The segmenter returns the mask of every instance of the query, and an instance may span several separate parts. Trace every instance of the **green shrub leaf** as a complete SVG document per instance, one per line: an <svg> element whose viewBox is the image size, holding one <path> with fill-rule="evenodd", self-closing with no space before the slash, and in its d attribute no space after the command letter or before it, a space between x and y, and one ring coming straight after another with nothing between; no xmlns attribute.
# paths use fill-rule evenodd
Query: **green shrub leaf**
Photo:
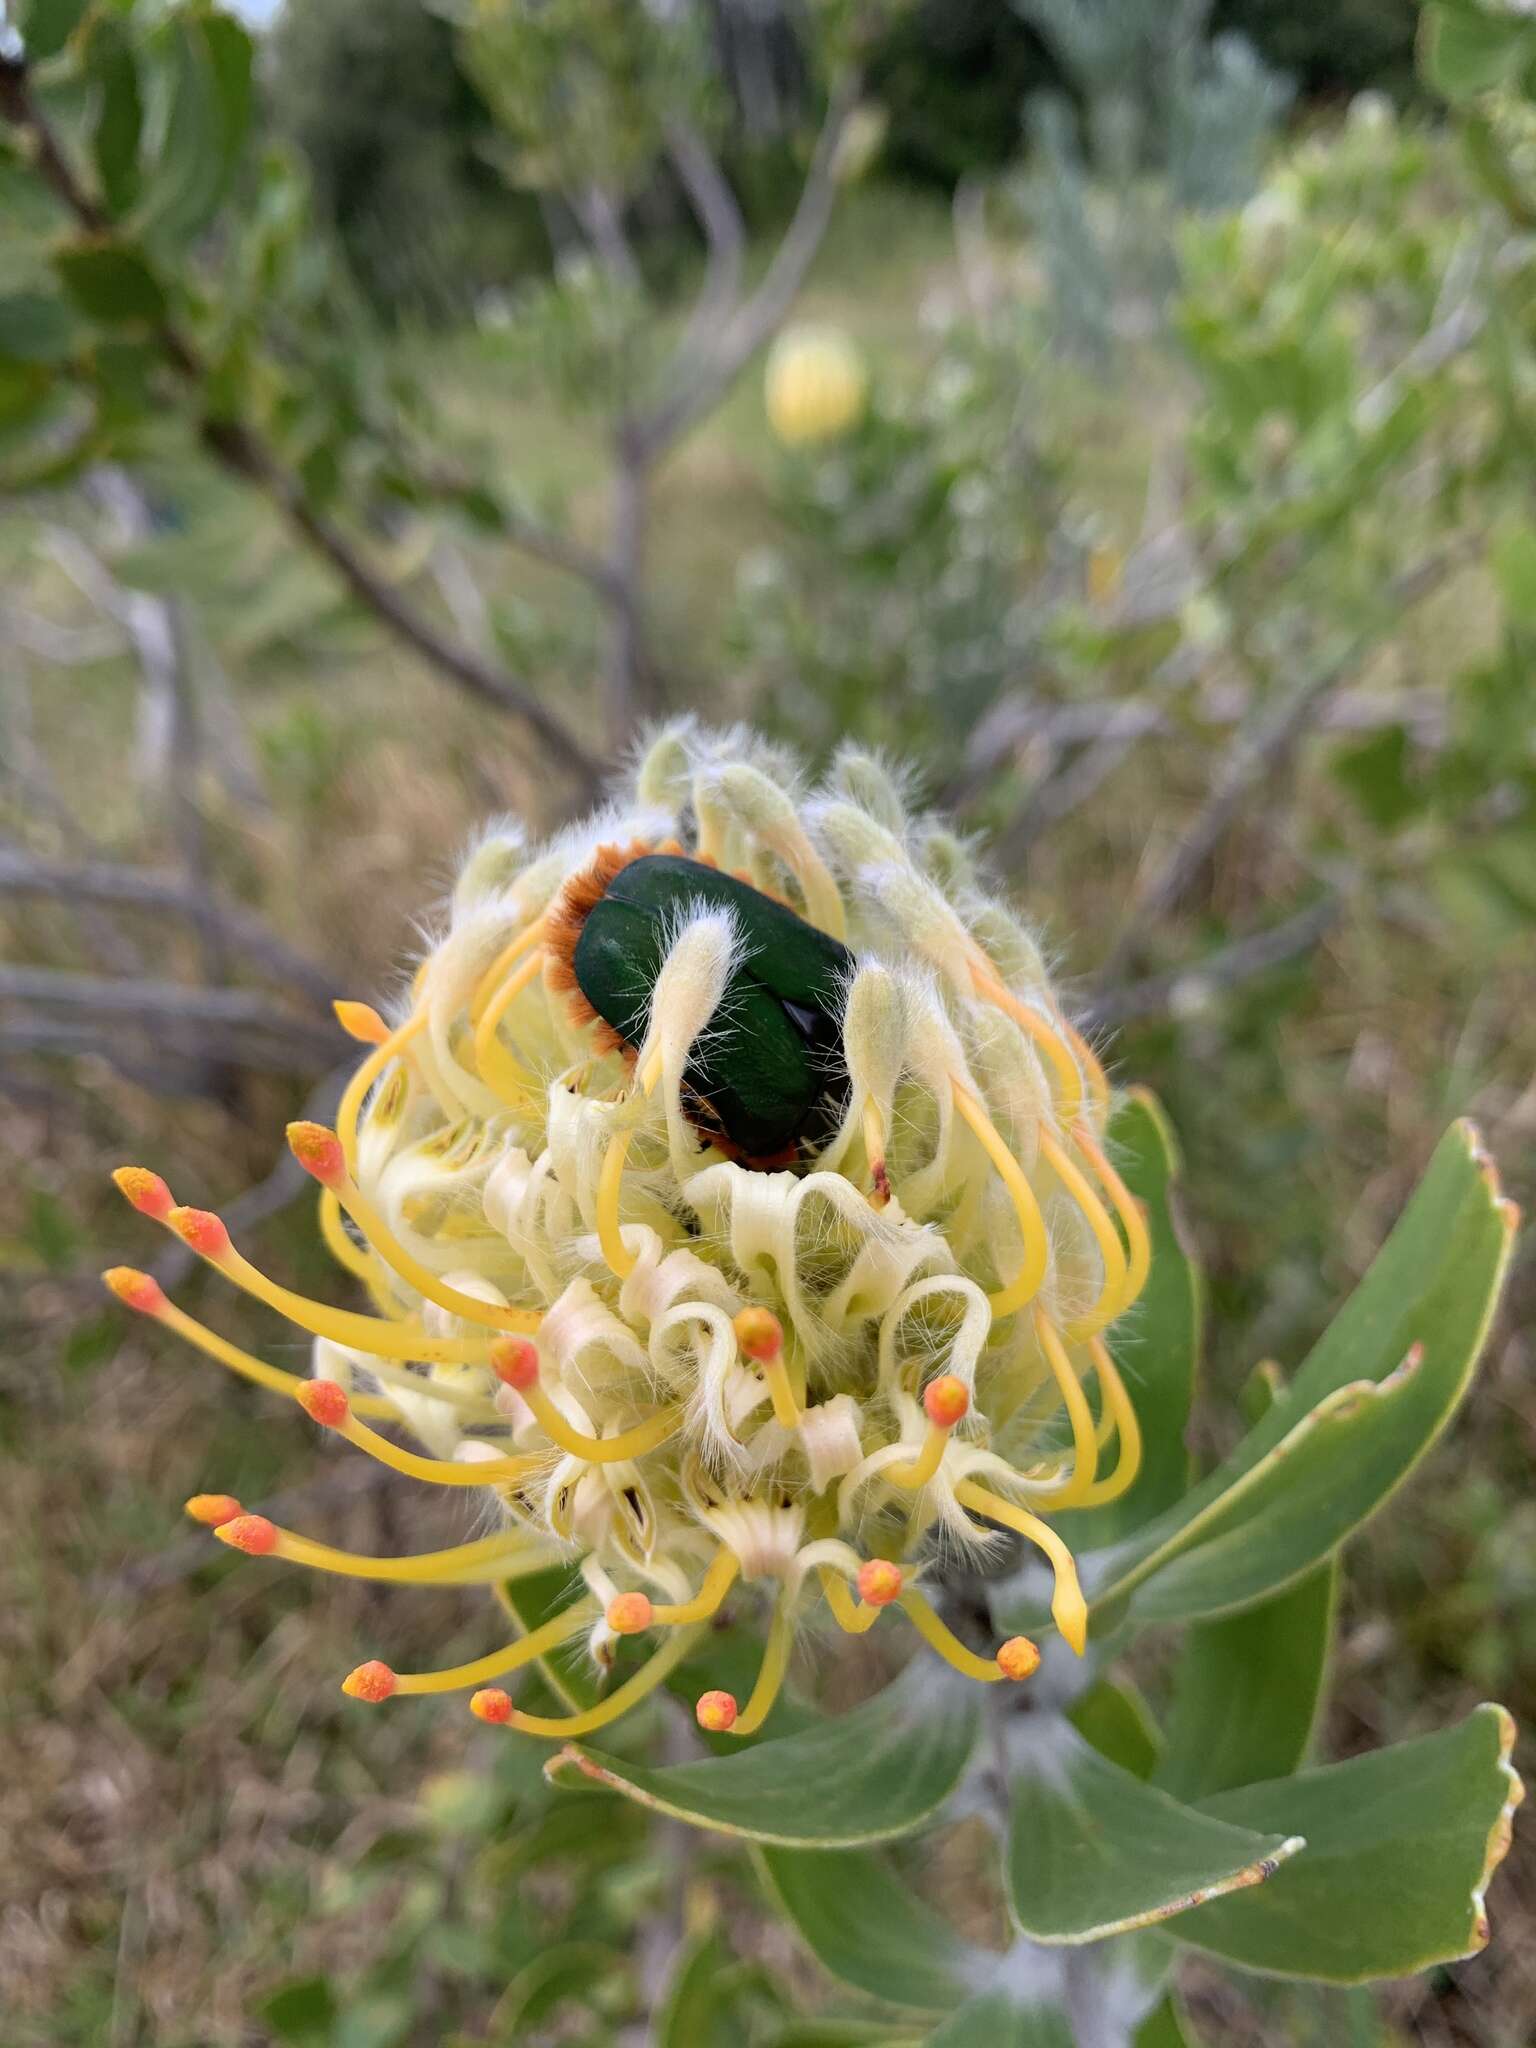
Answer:
<svg viewBox="0 0 1536 2048"><path fill-rule="evenodd" d="M1296 1829L1306 1835L1307 1851L1259 1893L1201 1905L1172 1922L1167 1932L1224 1960L1269 1973L1347 1984L1408 1975L1479 1951L1489 1936L1483 1894L1509 1845L1512 1810L1523 1794L1509 1762L1515 1730L1501 1707L1484 1705L1453 1729L1286 1779L1228 1792L1202 1803L1201 1814L1243 1827Z"/></svg>
<svg viewBox="0 0 1536 2048"><path fill-rule="evenodd" d="M117 242L82 242L59 251L53 259L62 283L79 310L95 324L109 327L154 325L165 318L167 307L164 291L146 259L135 249Z"/></svg>
<svg viewBox="0 0 1536 2048"><path fill-rule="evenodd" d="M1190 1808L1121 1769L1062 1727L1021 1718L1013 1724L1016 1769L1008 1862L1009 1889L1016 1918L1026 1935L1045 1944L1079 1944L1144 1926L1184 1911L1192 1901L1263 1883L1281 1863L1305 1845L1295 1833L1254 1831Z"/></svg>
<svg viewBox="0 0 1536 2048"><path fill-rule="evenodd" d="M866 1850L834 1851L765 1848L759 1852L761 1867L778 1903L818 1961L844 1984L894 2005L914 2011L943 2012L962 2002L978 1976L966 1969L967 1949L951 1928L918 1901L884 1855ZM977 1965L996 1959L972 1956Z"/></svg>
<svg viewBox="0 0 1536 2048"><path fill-rule="evenodd" d="M731 1754L655 1769L568 1743L545 1767L556 1784L605 1786L660 1812L720 1832L793 1847L849 1847L902 1835L919 1826L947 1800L965 1770L977 1734L977 1689L949 1684L948 1675L919 1660L901 1679L860 1708L797 1733Z"/></svg>
<svg viewBox="0 0 1536 2048"><path fill-rule="evenodd" d="M1285 1587L1326 1557L1389 1498L1443 1431L1470 1380L1507 1264L1516 1212L1500 1196L1497 1174L1469 1124L1459 1123L1444 1138L1416 1195L1362 1282L1299 1372L1232 1456L1173 1509L1087 1570L1088 1593L1101 1624L1122 1618L1126 1594L1135 1594L1131 1612L1141 1621L1192 1620L1238 1609Z"/></svg>
<svg viewBox="0 0 1536 2048"><path fill-rule="evenodd" d="M1240 1613L1196 1625L1187 1634L1175 1682L1173 1709L1167 1725L1167 1752L1153 1780L1176 1797L1191 1801L1294 1772L1305 1758L1320 1701L1333 1626L1338 1574L1336 1561L1328 1561L1274 1597Z"/></svg>

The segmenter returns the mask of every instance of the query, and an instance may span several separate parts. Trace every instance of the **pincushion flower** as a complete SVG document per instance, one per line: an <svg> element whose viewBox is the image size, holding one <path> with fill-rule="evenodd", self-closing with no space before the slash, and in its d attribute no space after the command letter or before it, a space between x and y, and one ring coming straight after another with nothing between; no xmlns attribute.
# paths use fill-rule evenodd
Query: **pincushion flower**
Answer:
<svg viewBox="0 0 1536 2048"><path fill-rule="evenodd" d="M1052 1515L1113 1500L1136 1477L1137 1418L1104 1339L1147 1278L1148 1232L1104 1148L1111 1093L1096 1057L1065 1017L1032 938L978 883L964 847L934 819L911 815L895 780L873 758L848 750L809 797L794 764L756 738L683 724L662 730L614 804L540 848L499 827L470 853L443 929L394 1019L340 1002L342 1023L369 1046L328 1127L290 1125L291 1148L319 1184L319 1227L343 1274L369 1297L367 1313L295 1294L248 1262L214 1213L181 1205L153 1171L121 1168L122 1193L218 1271L313 1338L313 1377L288 1374L233 1346L128 1268L106 1276L122 1300L409 1478L473 1491L493 1512L489 1533L433 1554L387 1559L346 1554L211 1493L187 1505L226 1545L326 1570L415 1585L499 1585L564 1564L575 1597L546 1624L456 1669L400 1672L370 1660L344 1681L359 1700L464 1689L480 1717L545 1737L581 1735L614 1719L672 1672L723 1604L763 1616L761 1673L745 1702L714 1686L696 1702L702 1726L747 1736L771 1711L800 1626L819 1611L854 1636L900 1613L932 1650L979 1683L1027 1679L1039 1659L1032 1642L962 1642L925 1591L956 1560L984 1563L1014 1532L1049 1562L1055 1626L1081 1653L1087 1617L1070 1550ZM525 1711L501 1681L566 1645L606 1672L626 1635L654 1645L645 1661L587 1710L556 1718Z"/></svg>
<svg viewBox="0 0 1536 2048"><path fill-rule="evenodd" d="M868 397L868 374L863 357L849 337L836 328L801 325L784 330L770 351L765 372L765 405L774 434L787 446L814 446L837 439L860 422Z"/></svg>

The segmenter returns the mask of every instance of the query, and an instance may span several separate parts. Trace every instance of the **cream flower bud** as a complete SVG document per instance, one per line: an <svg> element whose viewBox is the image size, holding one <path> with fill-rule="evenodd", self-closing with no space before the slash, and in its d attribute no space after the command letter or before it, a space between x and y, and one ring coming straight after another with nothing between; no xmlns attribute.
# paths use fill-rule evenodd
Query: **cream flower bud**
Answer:
<svg viewBox="0 0 1536 2048"><path fill-rule="evenodd" d="M528 847L525 831L515 820L499 820L476 840L460 871L451 900L453 918L456 923L466 915L483 907L486 901L508 891L528 862Z"/></svg>
<svg viewBox="0 0 1536 2048"><path fill-rule="evenodd" d="M654 1060L670 1072L680 1072L693 1045L716 1012L742 945L740 930L731 914L714 909L689 913L671 945L653 991L647 1032L637 1057L642 1076Z"/></svg>
<svg viewBox="0 0 1536 2048"><path fill-rule="evenodd" d="M888 1112L904 1064L906 1047L906 1021L901 987L895 975L883 965L868 962L860 968L850 986L844 1021L845 1052L854 1090L872 1099L882 1111Z"/></svg>
<svg viewBox="0 0 1536 2048"><path fill-rule="evenodd" d="M835 755L829 780L831 787L866 812L889 832L900 834L906 825L906 805L901 784L885 762L877 756L846 742Z"/></svg>
<svg viewBox="0 0 1536 2048"><path fill-rule="evenodd" d="M636 772L635 787L637 797L642 806L677 813L685 804L693 764L691 742L695 736L691 720L679 720L666 724L654 735L642 756Z"/></svg>

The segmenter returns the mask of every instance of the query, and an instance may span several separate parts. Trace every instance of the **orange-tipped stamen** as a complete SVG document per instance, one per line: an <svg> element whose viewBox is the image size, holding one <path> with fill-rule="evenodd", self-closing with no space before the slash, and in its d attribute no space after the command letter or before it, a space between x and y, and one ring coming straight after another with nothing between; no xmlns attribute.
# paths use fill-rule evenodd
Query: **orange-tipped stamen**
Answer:
<svg viewBox="0 0 1536 2048"><path fill-rule="evenodd" d="M102 1275L103 1282L114 1295L134 1312L155 1318L162 1318L171 1304L159 1283L150 1274L125 1266L105 1270Z"/></svg>
<svg viewBox="0 0 1536 2048"><path fill-rule="evenodd" d="M878 1620L882 1611L882 1607L856 1604L843 1577L834 1567L819 1566L818 1575L827 1604L839 1628L848 1635L862 1635Z"/></svg>
<svg viewBox="0 0 1536 2048"><path fill-rule="evenodd" d="M752 1692L729 1732L742 1737L756 1733L766 1720L778 1696L787 1673L793 1643L794 1625L793 1601L789 1594L780 1595L770 1623L763 1660Z"/></svg>
<svg viewBox="0 0 1536 2048"><path fill-rule="evenodd" d="M1040 1666L1041 1656L1037 1645L1026 1636L1015 1636L1004 1642L998 1650L996 1661L1002 1677L1013 1682L1020 1682L1034 1675Z"/></svg>
<svg viewBox="0 0 1536 2048"><path fill-rule="evenodd" d="M965 1676L982 1683L997 1682L1003 1675L996 1658L982 1657L970 1649L948 1628L924 1596L916 1588L906 1588L899 1596L902 1608L923 1640L942 1657L945 1662Z"/></svg>
<svg viewBox="0 0 1536 2048"><path fill-rule="evenodd" d="M750 1305L738 1313L733 1322L739 1348L743 1356L760 1367L770 1392L776 1420L785 1428L795 1429L804 1418L787 1371L783 1328L777 1316L761 1305Z"/></svg>
<svg viewBox="0 0 1536 2048"><path fill-rule="evenodd" d="M1049 1253L1048 1236L1036 1196L1021 1165L1010 1152L981 1102L959 1083L952 1084L955 1107L977 1137L1002 1180L1015 1209L1023 1242L1023 1259L1019 1271L1011 1282L988 1298L995 1319L1011 1314L1031 1301L1045 1280Z"/></svg>
<svg viewBox="0 0 1536 2048"><path fill-rule="evenodd" d="M539 1084L535 1076L510 1054L499 1038L500 1022L520 994L539 977L543 966L543 952L534 950L497 989L474 1024L474 1054L477 1072L489 1087L514 1106L539 1096Z"/></svg>
<svg viewBox="0 0 1536 2048"><path fill-rule="evenodd" d="M460 1318L492 1329L526 1331L538 1328L543 1318L537 1310L489 1304L449 1286L431 1269L415 1258L399 1241L380 1212L351 1180L339 1137L321 1124L299 1121L286 1127L289 1144L298 1162L330 1192L358 1226L376 1254L423 1297Z"/></svg>
<svg viewBox="0 0 1536 2048"><path fill-rule="evenodd" d="M357 1042L376 1046L385 1042L390 1034L390 1027L376 1009L360 1001L348 999L335 999L332 1004L333 1012L342 1029Z"/></svg>
<svg viewBox="0 0 1536 2048"><path fill-rule="evenodd" d="M341 1689L346 1695L369 1704L379 1704L393 1696L398 1684L394 1671L379 1660L370 1660L353 1669L342 1682Z"/></svg>
<svg viewBox="0 0 1536 2048"><path fill-rule="evenodd" d="M264 1552L286 1562L338 1576L409 1585L457 1585L498 1584L549 1568L552 1553L520 1532L505 1532L436 1551L398 1557L375 1557L339 1549L271 1524L273 1540Z"/></svg>
<svg viewBox="0 0 1536 2048"><path fill-rule="evenodd" d="M867 1559L860 1567L857 1577L857 1589L861 1599L867 1606L879 1608L892 1604L901 1597L904 1584L904 1575L900 1566L888 1559Z"/></svg>
<svg viewBox="0 0 1536 2048"><path fill-rule="evenodd" d="M1109 1198L1125 1234L1129 1255L1128 1269L1118 1304L1117 1314L1138 1300L1150 1271L1151 1246L1144 1208L1131 1193L1096 1139L1080 1123L1072 1131L1072 1140L1089 1163Z"/></svg>
<svg viewBox="0 0 1536 2048"><path fill-rule="evenodd" d="M141 1309L204 1354L255 1384L293 1399L308 1382L304 1377L270 1365L218 1335L174 1304L147 1275L135 1274L132 1269L121 1268L104 1277L115 1293L125 1299L123 1284L146 1280L157 1292ZM398 1414L392 1403L378 1396L360 1395L353 1398L353 1407L360 1413L392 1418ZM433 1392L430 1382L420 1381L421 1392Z"/></svg>
<svg viewBox="0 0 1536 2048"><path fill-rule="evenodd" d="M478 1024L487 1006L502 984L505 977L522 954L542 937L547 921L542 915L520 931L503 947L477 984L469 1005L469 1014L472 1024Z"/></svg>
<svg viewBox="0 0 1536 2048"><path fill-rule="evenodd" d="M1105 1411L1119 1440L1119 1454L1113 1472L1074 1497L1070 1504L1074 1508L1100 1506L1119 1498L1134 1484L1142 1462L1142 1440L1138 1417L1120 1374L1101 1337L1089 1339L1088 1347L1103 1390Z"/></svg>
<svg viewBox="0 0 1536 2048"><path fill-rule="evenodd" d="M972 979L977 992L1011 1018L1032 1039L1054 1071L1063 1118L1069 1122L1080 1113L1083 1101L1083 1084L1077 1061L1070 1047L1046 1019L1008 990L990 967L979 960L972 963Z"/></svg>
<svg viewBox="0 0 1536 2048"><path fill-rule="evenodd" d="M500 1340L492 1346L488 1362L498 1379L520 1393L525 1393L537 1383L540 1370L537 1348L525 1338L513 1337Z"/></svg>
<svg viewBox="0 0 1536 2048"><path fill-rule="evenodd" d="M123 1166L114 1170L112 1178L119 1190L136 1210L157 1220L163 1220L175 1205L174 1197L167 1183L157 1174L143 1166Z"/></svg>
<svg viewBox="0 0 1536 2048"><path fill-rule="evenodd" d="M334 1189L348 1177L345 1156L339 1139L333 1130L314 1121L298 1120L286 1125L287 1142L296 1161L324 1187Z"/></svg>
<svg viewBox="0 0 1536 2048"><path fill-rule="evenodd" d="M729 1691L714 1689L702 1693L695 1705L695 1717L698 1725L708 1733L728 1733L737 1721L739 1712L737 1701Z"/></svg>
<svg viewBox="0 0 1536 2048"><path fill-rule="evenodd" d="M717 1612L735 1581L740 1569L740 1560L732 1550L722 1548L708 1567L698 1593L685 1603L657 1605L653 1610L652 1623L662 1626L688 1626L708 1620Z"/></svg>
<svg viewBox="0 0 1536 2048"><path fill-rule="evenodd" d="M1055 1580L1051 1611L1060 1633L1078 1655L1083 1655L1086 1646L1088 1614L1071 1551L1056 1532L1037 1515L970 1481L963 1481L955 1488L958 1502L978 1514L1015 1530L1043 1551L1052 1564Z"/></svg>
<svg viewBox="0 0 1536 2048"><path fill-rule="evenodd" d="M363 1102L374 1083L393 1059L426 1028L428 1020L425 1008L417 1008L403 1024L375 1044L374 1049L360 1064L346 1088L338 1105L336 1127L350 1169L355 1170L358 1120Z"/></svg>
<svg viewBox="0 0 1536 2048"><path fill-rule="evenodd" d="M214 1530L216 1538L230 1547L252 1556L266 1556L276 1548L277 1532L274 1524L264 1516L244 1513L219 1523Z"/></svg>
<svg viewBox="0 0 1536 2048"><path fill-rule="evenodd" d="M1038 1307L1034 1314L1035 1331L1067 1411L1073 1438L1074 1460L1071 1479L1065 1491L1054 1497L1054 1506L1077 1505L1092 1488L1096 1477L1099 1444L1095 1422L1084 1388L1051 1319Z"/></svg>
<svg viewBox="0 0 1536 2048"><path fill-rule="evenodd" d="M234 1248L220 1219L206 1211L179 1208L172 1211L166 1222L195 1250L228 1279L311 1334L329 1338L345 1347L374 1356L417 1362L456 1364L485 1364L489 1347L485 1339L434 1338L415 1326L338 1309L296 1293L269 1279Z"/></svg>
<svg viewBox="0 0 1536 2048"><path fill-rule="evenodd" d="M618 1594L607 1606L605 1616L608 1625L617 1635L629 1635L642 1633L652 1625L654 1610L649 1596L639 1590Z"/></svg>
<svg viewBox="0 0 1536 2048"><path fill-rule="evenodd" d="M473 1693L469 1703L471 1712L479 1719L493 1725L501 1725L510 1721L513 1713L513 1703L509 1695L501 1688L483 1688Z"/></svg>
<svg viewBox="0 0 1536 2048"><path fill-rule="evenodd" d="M1123 1306L1128 1269L1126 1254L1112 1220L1086 1177L1047 1128L1041 1126L1038 1139L1041 1157L1056 1175L1081 1212L1100 1251L1103 1264L1103 1280L1098 1298L1087 1314L1067 1325L1067 1335L1077 1342L1109 1323Z"/></svg>
<svg viewBox="0 0 1536 2048"><path fill-rule="evenodd" d="M666 1441L680 1425L684 1409L678 1404L667 1405L631 1428L609 1437L599 1438L576 1429L539 1384L538 1351L523 1339L503 1340L493 1347L489 1362L499 1378L518 1392L547 1436L569 1454L594 1463L617 1463L639 1458Z"/></svg>
<svg viewBox="0 0 1536 2048"><path fill-rule="evenodd" d="M555 1739L573 1739L589 1734L619 1719L664 1681L691 1650L699 1634L699 1630L678 1630L653 1654L643 1667L596 1706L564 1718L537 1716L513 1709L509 1725L526 1734Z"/></svg>
<svg viewBox="0 0 1536 2048"><path fill-rule="evenodd" d="M370 1456L407 1476L432 1484L460 1487L503 1486L518 1483L540 1468L545 1461L537 1455L510 1456L462 1462L440 1460L405 1450L353 1417L339 1427L338 1434Z"/></svg>
<svg viewBox="0 0 1536 2048"><path fill-rule="evenodd" d="M354 1242L343 1227L341 1206L334 1189L322 1188L317 1207L318 1222L323 1241L337 1263L366 1287L377 1309L397 1320L401 1319L393 1310L381 1281L381 1270L377 1261L370 1252Z"/></svg>
<svg viewBox="0 0 1536 2048"><path fill-rule="evenodd" d="M970 1391L965 1381L955 1374L941 1374L928 1383L924 1389L922 1399L924 1410L930 1422L936 1427L947 1431L953 1429L968 1413L971 1399Z"/></svg>
<svg viewBox="0 0 1536 2048"><path fill-rule="evenodd" d="M610 1142L599 1175L596 1203L596 1216L600 1248L605 1261L617 1278L626 1279L634 1270L637 1260L624 1244L620 1219L620 1206L624 1169L633 1132L628 1128L617 1131ZM662 1070L659 1050L647 1059L639 1075L641 1090L647 1097L653 1092Z"/></svg>
<svg viewBox="0 0 1536 2048"><path fill-rule="evenodd" d="M207 1527L216 1528L244 1514L244 1509L236 1498L227 1494L200 1494L190 1497L184 1504L184 1510L191 1519Z"/></svg>
<svg viewBox="0 0 1536 2048"><path fill-rule="evenodd" d="M887 1481L908 1490L916 1490L929 1484L939 1471L952 1432L970 1408L970 1392L964 1381L952 1373L936 1377L924 1390L923 1405L930 1424L918 1458L910 1463L889 1466L882 1475Z"/></svg>
<svg viewBox="0 0 1536 2048"><path fill-rule="evenodd" d="M591 1626L592 1604L582 1599L513 1644L465 1664L436 1672L414 1673L391 1673L394 1694L435 1694L472 1688L521 1668Z"/></svg>
<svg viewBox="0 0 1536 2048"><path fill-rule="evenodd" d="M295 1388L295 1398L312 1421L325 1428L338 1429L350 1418L350 1404L346 1391L337 1381L326 1379L308 1379Z"/></svg>

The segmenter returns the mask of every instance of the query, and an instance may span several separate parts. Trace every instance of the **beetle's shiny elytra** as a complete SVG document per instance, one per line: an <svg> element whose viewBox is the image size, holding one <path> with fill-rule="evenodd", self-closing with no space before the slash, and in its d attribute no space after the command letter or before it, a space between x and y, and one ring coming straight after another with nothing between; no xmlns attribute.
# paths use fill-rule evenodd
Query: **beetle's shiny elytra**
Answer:
<svg viewBox="0 0 1536 2048"><path fill-rule="evenodd" d="M623 1045L634 1049L644 1035L652 991L664 963L668 942L690 905L732 912L745 942L710 1029L695 1050L685 1075L698 1128L749 1165L776 1166L792 1163L804 1141L830 1129L845 1103L849 1084L839 1032L844 992L855 963L847 948L784 905L733 876L679 853L615 854L593 877L592 899L572 912L568 959L575 990Z"/></svg>

